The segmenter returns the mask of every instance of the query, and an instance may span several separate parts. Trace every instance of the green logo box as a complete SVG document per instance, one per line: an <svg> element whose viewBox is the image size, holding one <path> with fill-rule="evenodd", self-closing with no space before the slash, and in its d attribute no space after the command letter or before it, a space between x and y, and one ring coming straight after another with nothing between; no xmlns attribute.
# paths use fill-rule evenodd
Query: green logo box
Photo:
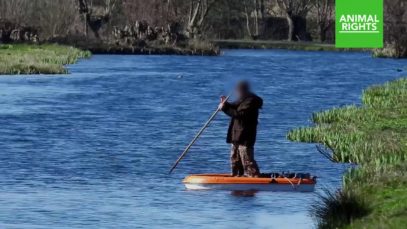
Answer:
<svg viewBox="0 0 407 229"><path fill-rule="evenodd" d="M383 0L336 0L336 48L383 48Z"/></svg>

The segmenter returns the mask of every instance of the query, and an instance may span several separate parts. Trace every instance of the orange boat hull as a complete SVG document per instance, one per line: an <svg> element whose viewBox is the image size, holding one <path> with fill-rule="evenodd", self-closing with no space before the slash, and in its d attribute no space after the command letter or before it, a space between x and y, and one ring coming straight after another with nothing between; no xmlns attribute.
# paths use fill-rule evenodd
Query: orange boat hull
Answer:
<svg viewBox="0 0 407 229"><path fill-rule="evenodd" d="M194 190L200 190L217 189L221 190L242 191L248 190L261 191L288 191L307 192L311 192L315 190L316 180L311 178L292 178L280 177L276 178L264 177L259 178L241 177L233 177L228 174L194 174L186 177L183 181L187 189Z"/></svg>

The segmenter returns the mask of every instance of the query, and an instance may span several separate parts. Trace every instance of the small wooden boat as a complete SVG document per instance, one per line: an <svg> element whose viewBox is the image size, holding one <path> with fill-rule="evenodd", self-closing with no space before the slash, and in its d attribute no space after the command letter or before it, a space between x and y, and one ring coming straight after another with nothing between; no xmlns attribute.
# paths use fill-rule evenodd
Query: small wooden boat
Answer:
<svg viewBox="0 0 407 229"><path fill-rule="evenodd" d="M271 174L263 174L259 178L243 177L234 177L228 174L198 174L187 176L183 181L183 182L188 190L207 190L214 189L219 190L242 191L278 191L313 192L316 184L316 177L313 177L308 174L299 173L283 174L273 173Z"/></svg>

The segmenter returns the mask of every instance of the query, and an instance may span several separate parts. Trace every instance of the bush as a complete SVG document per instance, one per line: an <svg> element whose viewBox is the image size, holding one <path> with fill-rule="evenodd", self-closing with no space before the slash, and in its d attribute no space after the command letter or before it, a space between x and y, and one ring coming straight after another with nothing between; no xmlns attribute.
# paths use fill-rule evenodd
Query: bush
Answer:
<svg viewBox="0 0 407 229"><path fill-rule="evenodd" d="M323 194L320 194L318 203L312 206L312 211L313 215L317 220L319 229L320 228L328 229L333 228L340 228L352 223L356 219L360 218L368 214L370 210L366 202L362 199L357 198L358 195L356 195L351 191L346 191L340 190L336 192L329 191L328 189L325 189Z"/></svg>

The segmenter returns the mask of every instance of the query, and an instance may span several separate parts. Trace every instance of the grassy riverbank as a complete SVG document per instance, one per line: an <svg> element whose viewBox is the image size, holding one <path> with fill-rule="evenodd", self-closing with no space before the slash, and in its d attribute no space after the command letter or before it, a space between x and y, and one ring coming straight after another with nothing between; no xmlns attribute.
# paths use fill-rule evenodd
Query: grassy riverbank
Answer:
<svg viewBox="0 0 407 229"><path fill-rule="evenodd" d="M83 51L79 49L67 46L49 44L39 45L16 44L11 45L0 45L0 74L63 74L68 73L64 65L76 63L78 59L90 57L91 53L87 51Z"/></svg>
<svg viewBox="0 0 407 229"><path fill-rule="evenodd" d="M213 43L221 48L230 49L283 49L294 50L317 51L347 51L350 49L341 49L335 48L335 44L328 44L312 42L293 42L285 41L263 40L212 40ZM351 49L355 51L359 49Z"/></svg>
<svg viewBox="0 0 407 229"><path fill-rule="evenodd" d="M86 44L78 47L83 48L89 50L95 54L118 54L141 55L173 55L196 56L216 56L220 55L220 49L216 46L211 43L202 41L190 41L185 43L181 43L176 46L170 45L158 44L146 46L127 46L111 44L105 44L101 43L97 44Z"/></svg>
<svg viewBox="0 0 407 229"><path fill-rule="evenodd" d="M211 56L216 56L220 55L220 48L207 40L195 39L183 40L175 43L171 42L167 43L158 40L152 41L138 40L131 36L127 42L121 41L115 41L117 42L91 39L79 36L80 37L67 37L59 38L57 37L50 40L50 42L72 46L85 50L89 50L94 54L103 54L138 55L178 55Z"/></svg>
<svg viewBox="0 0 407 229"><path fill-rule="evenodd" d="M293 130L288 133L288 139L295 141L320 143L330 148L332 152L331 157L332 161L345 163L351 162L359 165L344 176L343 189L326 197L315 207L314 212L320 223L321 228L403 228L407 223L407 165L406 161L407 155L407 78L368 88L363 94L363 107L350 106L334 109L314 114L312 118L316 126Z"/></svg>

